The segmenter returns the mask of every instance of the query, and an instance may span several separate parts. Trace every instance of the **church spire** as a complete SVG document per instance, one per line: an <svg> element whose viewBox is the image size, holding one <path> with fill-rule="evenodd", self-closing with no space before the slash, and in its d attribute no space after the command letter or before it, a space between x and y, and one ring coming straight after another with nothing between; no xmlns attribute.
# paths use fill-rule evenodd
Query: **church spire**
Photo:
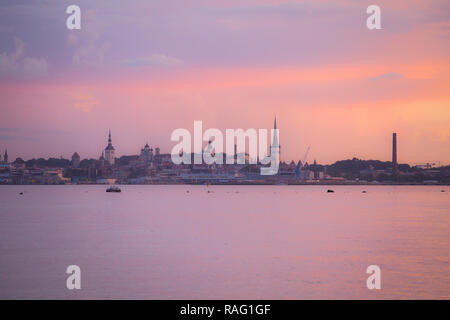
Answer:
<svg viewBox="0 0 450 320"><path fill-rule="evenodd" d="M115 150L112 144L111 131L109 128L108 144L104 151L105 153L105 159L108 164L112 166L113 164L114 166L115 159L114 161L115 157L114 156Z"/></svg>
<svg viewBox="0 0 450 320"><path fill-rule="evenodd" d="M280 147L279 142L278 131L276 121L276 116L275 114L274 123L274 129L271 131L273 131L271 147L270 146L271 157L276 157L274 158L277 163L279 163L280 155Z"/></svg>
<svg viewBox="0 0 450 320"><path fill-rule="evenodd" d="M278 136L277 127L276 118L276 114L274 120L274 125L273 138L272 145L276 147L279 147Z"/></svg>

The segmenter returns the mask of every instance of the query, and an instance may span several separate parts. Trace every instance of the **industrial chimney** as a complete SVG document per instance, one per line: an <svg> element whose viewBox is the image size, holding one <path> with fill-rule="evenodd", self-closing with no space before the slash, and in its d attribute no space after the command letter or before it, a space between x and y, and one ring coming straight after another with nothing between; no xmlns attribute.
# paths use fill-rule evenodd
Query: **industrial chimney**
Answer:
<svg viewBox="0 0 450 320"><path fill-rule="evenodd" d="M393 133L392 156L392 173L395 177L398 173L397 154L397 137L396 133Z"/></svg>

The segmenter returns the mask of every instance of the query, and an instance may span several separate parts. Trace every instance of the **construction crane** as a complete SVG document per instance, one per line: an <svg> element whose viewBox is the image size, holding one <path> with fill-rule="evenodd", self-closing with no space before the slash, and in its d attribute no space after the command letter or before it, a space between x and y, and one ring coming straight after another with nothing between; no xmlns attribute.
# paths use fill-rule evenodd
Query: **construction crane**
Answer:
<svg viewBox="0 0 450 320"><path fill-rule="evenodd" d="M309 153L311 146L308 146L308 147L304 156L303 160L302 162L304 166L305 164L305 162Z"/></svg>

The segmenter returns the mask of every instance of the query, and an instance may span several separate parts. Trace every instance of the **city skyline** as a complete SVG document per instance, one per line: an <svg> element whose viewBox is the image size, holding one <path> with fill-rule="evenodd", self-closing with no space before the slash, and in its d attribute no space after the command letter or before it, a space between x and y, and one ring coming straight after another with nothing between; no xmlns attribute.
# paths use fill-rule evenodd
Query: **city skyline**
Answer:
<svg viewBox="0 0 450 320"><path fill-rule="evenodd" d="M124 154L120 153L117 154L115 149L112 144L112 138L111 129L108 129L107 142L107 146L100 149L100 156L80 156L80 152L76 150L72 151L71 155L63 156L64 155L46 157L34 156L27 158L21 156L13 157L9 157L8 147L4 149L4 157L0 156L0 162L5 159L6 155L12 163L16 158L20 158L26 161L29 160L43 158L52 158L71 159L76 154L80 159L101 159L110 165L114 165L115 160L123 156L142 156L143 152L153 154L154 149L156 154L170 154L171 147L169 150L161 150L158 144L149 144L147 140L144 146L137 149L135 153ZM346 160L355 158L362 160L376 160L388 162L392 162L394 168L394 172L396 172L398 164L402 163L410 165L420 165L443 166L447 166L448 164L444 162L438 161L422 163L417 163L399 162L397 159L397 132L392 132L392 138L390 159L386 160L377 158L366 159L360 158L356 156L345 159L337 159L330 163L320 162L324 165L334 163L338 161ZM314 163L321 161L312 156L307 157L311 148L309 145L303 157L307 160L303 163ZM302 161L301 157L293 159L283 159L280 152L280 162L286 163ZM204 152L211 142L203 141L203 150ZM246 150L248 150L248 141L246 141ZM272 148L268 143L268 152ZM276 116L274 127L276 128ZM236 155L236 149L233 154Z"/></svg>
<svg viewBox="0 0 450 320"><path fill-rule="evenodd" d="M252 128L254 139L249 137L247 146L242 146L246 135L243 130L236 134L235 129L227 132L227 149L220 151L221 132L214 128L215 135L205 137L202 132L202 122L194 123L194 136L203 137L203 147L191 149L190 135L183 138L182 150L178 145L169 153L163 153L157 145L154 150L147 142L139 154L116 156L111 131L109 129L106 147L101 151L101 157L82 160L78 152L74 152L70 159L58 158L24 160L20 157L9 163L6 149L3 161L0 156L0 184L153 184L281 184L286 185L313 184L448 184L448 167L437 163L413 166L397 162L397 134L392 132L392 161L366 160L356 158L337 161L332 164L320 164L316 160L308 162L309 146L302 160L280 161L280 146L277 133L279 128L275 116L270 145L270 163L264 156L253 158L261 150L254 150L257 144L256 131ZM235 143L230 145L228 139L235 137ZM218 144L210 138L220 139ZM177 129L187 133L187 129ZM268 152L267 146L263 152ZM189 141L186 145L184 139ZM211 156L215 159L211 162Z"/></svg>
<svg viewBox="0 0 450 320"><path fill-rule="evenodd" d="M8 148L10 159L41 157L69 157L75 150L84 158L96 158L103 147L106 129L113 128L118 154L134 154L147 142L169 152L171 148L170 133L177 128L191 128L193 120L202 120L205 126L217 128L258 128L276 113L281 121L280 141L283 146L282 160L301 159L310 145L312 157L326 163L354 157L389 161L391 157L391 132L399 133L399 162L415 164L434 162L448 163L450 156L450 139L449 46L448 1L377 1L382 9L382 29L369 31L365 26L367 4L360 1L251 1L217 1L209 4L199 0L186 3L135 1L132 7L118 1L78 1L83 13L82 30L66 30L66 4L55 1L39 4L7 0L0 9L0 32L2 45L0 52L0 149Z"/></svg>

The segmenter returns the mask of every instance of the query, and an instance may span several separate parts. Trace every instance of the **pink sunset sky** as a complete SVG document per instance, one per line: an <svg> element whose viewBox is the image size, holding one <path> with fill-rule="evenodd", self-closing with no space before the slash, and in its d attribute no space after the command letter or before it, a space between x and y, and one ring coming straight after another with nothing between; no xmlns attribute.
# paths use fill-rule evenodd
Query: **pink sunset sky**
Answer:
<svg viewBox="0 0 450 320"><path fill-rule="evenodd" d="M203 120L203 128L272 128L275 113L280 130L281 159L286 161L302 159L307 147L311 146L309 161L314 159L323 164L349 158L391 160L392 131L398 133L399 162L414 164L439 161L450 165L450 2L446 0L193 0L186 1L162 0L88 0L53 1L4 0L0 7L0 152L7 148L10 158L69 157L76 151L84 158L99 157L106 144L108 129L112 131L117 156L137 154L146 142L168 153L175 144L169 140L173 130L179 128L193 129L193 120ZM80 5L82 12L81 30L68 30L66 8L72 4ZM371 3L381 6L381 30L368 30L366 9Z"/></svg>

